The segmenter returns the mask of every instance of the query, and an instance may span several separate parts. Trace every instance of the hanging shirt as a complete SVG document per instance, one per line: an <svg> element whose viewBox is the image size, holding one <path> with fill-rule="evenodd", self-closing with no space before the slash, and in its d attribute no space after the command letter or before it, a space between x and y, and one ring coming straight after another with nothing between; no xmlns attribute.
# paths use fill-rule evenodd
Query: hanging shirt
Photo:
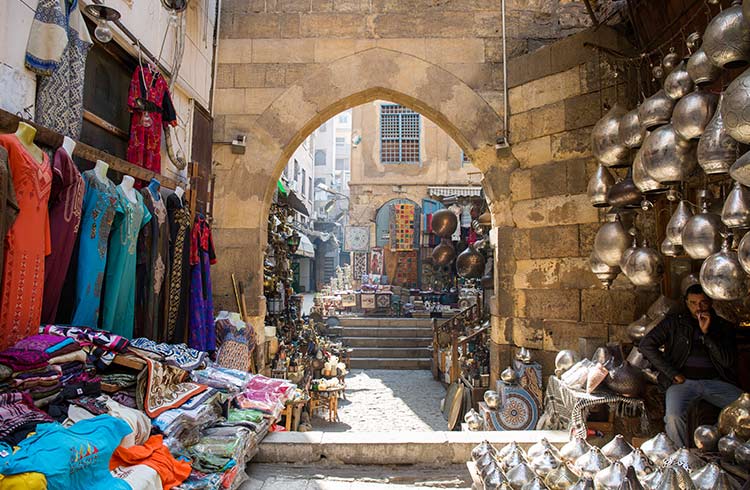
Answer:
<svg viewBox="0 0 750 490"><path fill-rule="evenodd" d="M124 481L112 477L109 471L109 460L125 435L129 434L131 430L127 423L108 415L101 415L88 420L84 420L67 429L60 424L54 423L38 425L36 434L20 442L18 448L15 452L8 444L0 444L0 474L11 475L35 471L45 475L49 490L131 490L130 486Z"/></svg>

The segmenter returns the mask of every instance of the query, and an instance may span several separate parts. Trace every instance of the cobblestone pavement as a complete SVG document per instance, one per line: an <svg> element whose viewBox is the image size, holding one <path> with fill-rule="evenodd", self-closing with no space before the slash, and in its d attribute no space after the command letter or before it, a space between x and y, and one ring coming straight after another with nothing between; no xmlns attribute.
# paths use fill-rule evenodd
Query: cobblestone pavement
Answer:
<svg viewBox="0 0 750 490"><path fill-rule="evenodd" d="M250 479L239 487L239 490L366 490L385 490L389 489L398 490L452 488L469 489L472 481L465 465L453 465L436 468L420 466L412 466L390 467L386 466L328 465L323 463L312 466L302 465L268 464L249 464L246 471Z"/></svg>
<svg viewBox="0 0 750 490"><path fill-rule="evenodd" d="M434 380L430 371L424 370L352 370L346 378L346 398L339 401L339 422L330 423L322 418L323 412L316 414L312 420L313 430L320 431L341 432L346 431L363 432L442 431L447 430L447 423L440 409L440 403L445 394L445 389L441 383Z"/></svg>

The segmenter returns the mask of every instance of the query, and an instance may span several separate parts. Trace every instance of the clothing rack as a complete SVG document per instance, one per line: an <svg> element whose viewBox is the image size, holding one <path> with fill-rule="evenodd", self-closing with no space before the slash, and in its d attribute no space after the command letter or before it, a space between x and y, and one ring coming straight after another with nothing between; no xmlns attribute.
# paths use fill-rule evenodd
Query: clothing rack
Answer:
<svg viewBox="0 0 750 490"><path fill-rule="evenodd" d="M87 161L94 162L101 160L107 163L111 169L134 177L147 182L153 178L158 179L162 187L174 190L180 183L176 180L138 166L81 142L77 140L73 155ZM24 122L34 127L37 131L35 141L45 146L56 149L62 145L64 136L32 121L23 118L4 110L0 108L0 133L11 133L15 132L20 122Z"/></svg>

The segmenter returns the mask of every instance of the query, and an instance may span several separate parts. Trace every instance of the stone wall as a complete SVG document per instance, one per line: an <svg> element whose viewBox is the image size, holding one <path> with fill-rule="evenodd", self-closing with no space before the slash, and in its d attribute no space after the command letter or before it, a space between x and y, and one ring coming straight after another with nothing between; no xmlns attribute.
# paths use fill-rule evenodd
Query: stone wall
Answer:
<svg viewBox="0 0 750 490"><path fill-rule="evenodd" d="M655 297L656 291L635 290L622 274L609 290L605 290L590 271L588 261L603 214L590 205L586 193L587 181L597 166L590 149L590 130L608 106L618 100L628 106L622 79L586 42L601 44L605 38L623 52L630 48L611 31L582 33L511 61L509 65L511 147L501 151L501 165L485 177L491 192L510 193L511 209L495 209L496 271L496 299L492 313L493 336L500 369L507 365L517 345L533 349L548 375L554 370L554 357L561 348L579 348L579 338L588 337L604 341L627 340L623 327L642 314Z"/></svg>

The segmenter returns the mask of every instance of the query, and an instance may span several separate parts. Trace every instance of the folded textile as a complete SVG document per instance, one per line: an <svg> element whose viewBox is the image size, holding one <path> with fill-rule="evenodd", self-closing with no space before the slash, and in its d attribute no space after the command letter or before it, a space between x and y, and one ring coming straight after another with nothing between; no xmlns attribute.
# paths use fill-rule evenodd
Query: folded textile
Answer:
<svg viewBox="0 0 750 490"><path fill-rule="evenodd" d="M49 364L64 364L70 362L76 362L87 363L87 356L85 352L79 348L74 351L69 353L58 355L49 359Z"/></svg>
<svg viewBox="0 0 750 490"><path fill-rule="evenodd" d="M44 352L33 351L29 350L19 349L12 347L0 352L0 363L9 367L15 372L41 368L45 367L50 356Z"/></svg>
<svg viewBox="0 0 750 490"><path fill-rule="evenodd" d="M49 353L53 351L55 346L63 346L74 342L73 339L62 338L56 335L42 334L37 334L19 340L13 347L17 349L45 352Z"/></svg>
<svg viewBox="0 0 750 490"><path fill-rule="evenodd" d="M193 370L198 368L205 364L208 359L208 353L190 348L185 344L178 344L158 343L152 340L142 337L134 339L129 343L133 347L156 354L168 364L178 367L185 370Z"/></svg>
<svg viewBox="0 0 750 490"><path fill-rule="evenodd" d="M86 343L101 347L107 350L115 352L122 352L128 347L129 343L128 339L106 331L93 329L86 327L63 326L57 325L46 325L39 328L43 334L50 334L73 338L81 344Z"/></svg>
<svg viewBox="0 0 750 490"><path fill-rule="evenodd" d="M112 399L106 395L102 395L99 399L104 401L110 415L126 422L132 429L132 433L124 437L121 443L121 447L128 447L136 445L144 444L150 436L151 428L151 421L142 411L125 406Z"/></svg>
<svg viewBox="0 0 750 490"><path fill-rule="evenodd" d="M56 365L47 365L46 367L28 371L20 371L13 374L12 378L17 382L21 382L27 380L33 380L54 378L55 379L59 378L62 373L61 367Z"/></svg>
<svg viewBox="0 0 750 490"><path fill-rule="evenodd" d="M121 404L130 408L137 408L135 393L123 390L121 390L111 395L112 399L116 401Z"/></svg>
<svg viewBox="0 0 750 490"><path fill-rule="evenodd" d="M171 366L146 358L147 370L145 376L145 386L143 404L143 409L149 417L153 418L167 410L179 407L196 395L206 390L207 386L191 382L182 381L187 377L187 373L179 368Z"/></svg>
<svg viewBox="0 0 750 490"><path fill-rule="evenodd" d="M64 350L68 351L67 347L71 345L74 350L80 349L80 347L74 339L68 337L61 342L57 344L50 346L44 351L51 355L56 355Z"/></svg>
<svg viewBox="0 0 750 490"><path fill-rule="evenodd" d="M49 404L47 411L55 420L62 421L67 417L68 409L71 403L70 400L78 397L85 396L97 397L101 395L101 388L99 383L71 383L63 386L61 392Z"/></svg>
<svg viewBox="0 0 750 490"><path fill-rule="evenodd" d="M115 385L122 388L127 388L135 385L137 380L135 374L125 373L110 373L101 375L102 382L108 384Z"/></svg>
<svg viewBox="0 0 750 490"><path fill-rule="evenodd" d="M225 392L234 393L244 390L253 375L245 371L241 371L222 367L216 364L212 364L204 369L194 371L190 374L194 381L207 385Z"/></svg>
<svg viewBox="0 0 750 490"><path fill-rule="evenodd" d="M116 478L121 479L128 483L133 490L162 490L163 488L160 476L153 468L142 464L131 466L121 466L111 470L111 474Z"/></svg>
<svg viewBox="0 0 750 490"><path fill-rule="evenodd" d="M109 411L105 401L99 397L85 396L80 397L76 398L70 400L71 404L81 407L95 415L107 414Z"/></svg>
<svg viewBox="0 0 750 490"><path fill-rule="evenodd" d="M4 438L24 424L31 422L48 422L53 420L45 413L39 410L33 405L30 395L14 392L10 393L0 394L0 438Z"/></svg>
<svg viewBox="0 0 750 490"><path fill-rule="evenodd" d="M127 448L121 447L117 448L109 462L111 469L123 466L131 466L141 464L151 467L159 474L164 490L169 490L187 479L191 472L191 464L184 461L179 461L172 456L169 450L163 443L163 438L160 434L151 437L142 445L138 445Z"/></svg>
<svg viewBox="0 0 750 490"><path fill-rule="evenodd" d="M28 472L15 475L4 475L0 474L0 490L48 490L47 481L44 474L32 472Z"/></svg>

